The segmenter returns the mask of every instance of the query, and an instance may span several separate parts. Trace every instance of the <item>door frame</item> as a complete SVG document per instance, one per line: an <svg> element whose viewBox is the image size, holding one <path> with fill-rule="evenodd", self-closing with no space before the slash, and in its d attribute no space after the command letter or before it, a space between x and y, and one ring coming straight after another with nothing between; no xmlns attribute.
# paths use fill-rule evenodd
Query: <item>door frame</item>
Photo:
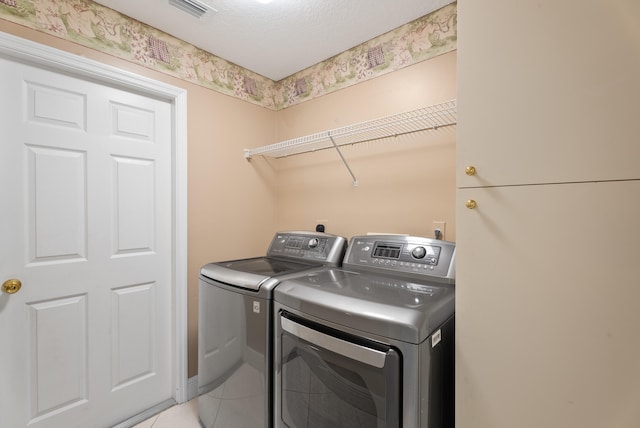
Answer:
<svg viewBox="0 0 640 428"><path fill-rule="evenodd" d="M172 243L173 276L171 280L172 288L172 306L174 310L172 315L173 363L173 398L178 404L188 400L187 311L187 94L186 90L108 65L5 33L0 32L0 56L38 67L45 68L120 89L129 90L169 102L172 106L172 201Z"/></svg>

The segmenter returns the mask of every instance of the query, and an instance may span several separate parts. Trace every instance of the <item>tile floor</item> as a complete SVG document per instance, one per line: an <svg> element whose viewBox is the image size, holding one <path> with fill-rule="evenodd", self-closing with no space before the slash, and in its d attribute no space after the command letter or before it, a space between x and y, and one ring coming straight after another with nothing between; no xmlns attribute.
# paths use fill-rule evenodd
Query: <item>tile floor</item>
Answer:
<svg viewBox="0 0 640 428"><path fill-rule="evenodd" d="M249 364L245 363L238 367L220 386L183 404L174 406L132 427L133 428L202 428L202 426L220 428L248 428L258 426L261 416L264 412L264 386L260 383L264 380L259 372ZM206 410L201 413L203 426L199 423L198 406L199 402L204 404Z"/></svg>
<svg viewBox="0 0 640 428"><path fill-rule="evenodd" d="M198 418L198 398L195 398L190 401L180 405L176 405L134 426L133 428L201 428Z"/></svg>

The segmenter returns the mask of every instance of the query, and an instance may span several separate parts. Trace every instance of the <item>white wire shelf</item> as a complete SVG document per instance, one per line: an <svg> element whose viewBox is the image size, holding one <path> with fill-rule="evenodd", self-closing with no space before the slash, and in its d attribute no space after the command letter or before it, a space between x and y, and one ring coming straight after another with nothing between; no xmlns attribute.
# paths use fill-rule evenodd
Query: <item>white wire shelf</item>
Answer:
<svg viewBox="0 0 640 428"><path fill-rule="evenodd" d="M338 146L353 144L423 131L454 125L457 123L457 106L456 99L415 110L342 127L288 140L257 148L244 150L246 159L259 155L267 157L278 158L335 147L339 152Z"/></svg>

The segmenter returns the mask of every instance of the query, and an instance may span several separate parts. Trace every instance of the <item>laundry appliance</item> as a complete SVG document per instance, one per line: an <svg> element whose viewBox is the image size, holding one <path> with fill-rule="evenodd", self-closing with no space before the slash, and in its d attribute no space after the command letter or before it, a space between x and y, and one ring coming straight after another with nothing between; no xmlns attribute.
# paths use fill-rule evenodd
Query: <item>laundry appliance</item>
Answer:
<svg viewBox="0 0 640 428"><path fill-rule="evenodd" d="M438 240L398 235L353 236L350 242L341 268L332 267L311 272L280 282L274 293L275 336L274 341L274 423L276 428L345 428L350 427L385 428L454 428L454 385L455 243Z"/></svg>
<svg viewBox="0 0 640 428"><path fill-rule="evenodd" d="M206 264L201 269L199 279L198 389L199 420L205 428L259 428L272 426L272 341L273 334L272 293L279 282L287 278L325 266L339 266L343 258L347 242L345 238L325 233L297 231L275 233L265 256Z"/></svg>

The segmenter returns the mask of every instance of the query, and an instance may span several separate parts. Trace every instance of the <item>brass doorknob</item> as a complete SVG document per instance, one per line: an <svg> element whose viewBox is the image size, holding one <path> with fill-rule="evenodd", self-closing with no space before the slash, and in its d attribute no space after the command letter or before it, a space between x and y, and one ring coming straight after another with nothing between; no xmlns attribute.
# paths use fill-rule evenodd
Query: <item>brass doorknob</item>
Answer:
<svg viewBox="0 0 640 428"><path fill-rule="evenodd" d="M5 281L2 285L2 291L8 294L13 294L17 293L20 289L22 285L20 280L16 279L10 279Z"/></svg>
<svg viewBox="0 0 640 428"><path fill-rule="evenodd" d="M477 206L477 202L474 200L471 199L466 202L466 207L469 209L475 209Z"/></svg>
<svg viewBox="0 0 640 428"><path fill-rule="evenodd" d="M465 170L466 175L471 176L475 175L476 173L476 168L473 166L467 166Z"/></svg>

